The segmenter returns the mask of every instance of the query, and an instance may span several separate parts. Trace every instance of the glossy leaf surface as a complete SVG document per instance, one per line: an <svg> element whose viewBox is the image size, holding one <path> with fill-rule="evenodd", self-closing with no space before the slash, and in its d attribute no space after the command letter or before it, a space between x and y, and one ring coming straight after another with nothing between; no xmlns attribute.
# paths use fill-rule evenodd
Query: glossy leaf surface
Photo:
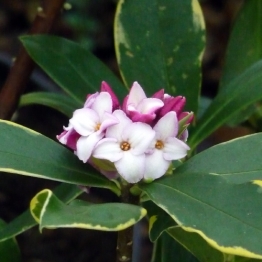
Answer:
<svg viewBox="0 0 262 262"><path fill-rule="evenodd" d="M262 59L262 18L261 14L262 8L262 2L259 0L252 0L250 1L244 1L244 2L234 22L233 28L229 38L229 42L227 48L226 54L225 61L220 82L220 89L227 88L227 86L230 82L232 80L241 74L246 69L254 63ZM243 122L249 118L257 109L254 104L240 111L239 113L229 120L227 124L231 125L237 125Z"/></svg>
<svg viewBox="0 0 262 262"><path fill-rule="evenodd" d="M76 102L73 98L71 98L67 95L45 92L33 92L21 96L20 102L19 105L21 107L36 104L38 104L50 107L56 110L57 110L70 118L75 110L82 107L84 105L81 103Z"/></svg>
<svg viewBox="0 0 262 262"><path fill-rule="evenodd" d="M262 225L261 182L253 182L242 184L232 184L227 182L223 177L202 172L196 173L191 172L181 174L177 172L172 176L166 177L158 180L148 185L139 186L148 195L151 200L169 214L181 228L189 232L197 233L207 241L210 245L224 253L254 258L262 258L262 244L259 240L262 236Z"/></svg>
<svg viewBox="0 0 262 262"><path fill-rule="evenodd" d="M171 237L165 232L160 236L160 237L155 244L152 262L171 262L169 261L176 262L183 262L197 262L197 260L188 252L182 247Z"/></svg>
<svg viewBox="0 0 262 262"><path fill-rule="evenodd" d="M0 242L13 237L22 233L26 231L36 225L37 225L36 221L33 218L30 212L30 210L27 210L19 216L17 217L9 223L4 226L4 227L0 229ZM69 203L78 196L84 192L78 187L78 186L70 184L60 184L54 191L54 192L63 202L68 203Z"/></svg>
<svg viewBox="0 0 262 262"><path fill-rule="evenodd" d="M77 101L82 104L85 101L87 94L93 93L100 90L100 86L102 81L108 82L116 93L121 97L126 93L126 89L114 74L98 59L90 52L77 43L55 36L36 35L34 36L24 36L20 38L24 46L31 57L61 88Z"/></svg>
<svg viewBox="0 0 262 262"><path fill-rule="evenodd" d="M250 67L242 74L229 83L227 87L222 90L217 96L201 118L195 128L191 130L188 142L193 150L201 141L207 137L219 127L226 123L229 119L235 115L240 111L246 108L256 102L262 99L262 60L261 60Z"/></svg>
<svg viewBox="0 0 262 262"><path fill-rule="evenodd" d="M202 238L196 233L191 233L187 232L179 227L171 217L164 211L162 209L151 203L150 205L146 205L147 210L149 218L150 230L149 234L151 241L156 241L163 232L167 232L173 239L185 248L191 253L201 262L224 262L225 260L224 254L213 248Z"/></svg>
<svg viewBox="0 0 262 262"><path fill-rule="evenodd" d="M114 182L109 181L108 179L98 173L97 171L78 160L74 154L61 145L42 135L32 130L8 121L0 120L0 149L0 171L41 178L82 185L106 188L110 189L118 193L118 189Z"/></svg>
<svg viewBox="0 0 262 262"><path fill-rule="evenodd" d="M188 110L197 112L199 90L201 77L200 64L205 43L204 39L204 22L202 13L199 4L197 0L187 0L183 1L177 0L152 0L149 5L147 0L137 0L127 1L121 0L118 4L115 21L115 43L117 58L123 78L129 88L134 81L138 81L147 92L152 94L163 87L167 93L186 96Z"/></svg>
<svg viewBox="0 0 262 262"><path fill-rule="evenodd" d="M146 215L146 210L138 206L128 204L116 203L99 204L89 205L66 205L62 202L49 190L45 189L40 192L31 200L30 207L31 213L35 219L39 224L41 230L44 228L75 228L90 229L106 231L117 231L122 230L135 224Z"/></svg>
<svg viewBox="0 0 262 262"><path fill-rule="evenodd" d="M222 74L220 88L224 88L232 80L240 74L246 69L254 63L261 59L262 59L262 18L261 14L262 10L262 2L259 0L252 0L244 2L234 22L233 28L231 32L226 54L225 63Z"/></svg>
<svg viewBox="0 0 262 262"><path fill-rule="evenodd" d="M209 173L210 175L219 176L228 182L238 184L248 182L252 180L262 180L262 133L255 134L235 139L212 147L196 155L178 168L177 171L181 174L188 174L194 172L198 172Z"/></svg>

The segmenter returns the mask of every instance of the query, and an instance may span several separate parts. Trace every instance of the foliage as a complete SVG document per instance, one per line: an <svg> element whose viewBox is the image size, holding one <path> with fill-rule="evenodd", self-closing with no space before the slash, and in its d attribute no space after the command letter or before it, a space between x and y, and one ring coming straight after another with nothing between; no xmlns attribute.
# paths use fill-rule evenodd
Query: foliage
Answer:
<svg viewBox="0 0 262 262"><path fill-rule="evenodd" d="M0 230L0 240L5 241L31 227L37 222L40 228L76 227L101 230L122 230L138 222L148 212L150 227L149 237L155 244L153 261L172 261L174 254L165 250L176 250L176 254L180 254L181 261L191 261L192 255L202 262L251 261L255 259L262 259L262 211L261 200L262 174L261 147L262 135L258 133L221 144L194 155L198 145L214 131L229 121L237 123L244 122L256 108L249 108L262 99L261 21L261 12L262 4L260 0L251 0L245 2L235 22L227 52L219 93L206 109L202 111L190 132L188 143L191 148L189 158L177 167L171 167L167 175L150 183L141 182L131 188L131 192L139 193L144 201L143 207L120 203L93 204L80 202L70 202L81 193L74 185L106 188L120 196L123 180L109 180L89 165L84 165L70 152L62 146L31 130L7 121L0 121L0 171L60 181L73 185L72 191L60 195L47 189L38 193L32 200L30 210L36 222L30 217L28 211ZM23 96L20 103L23 106L34 103L42 104L55 108L68 116L85 101L86 95L96 91L103 80L107 81L121 100L134 81L138 81L151 96L160 88L165 88L168 94L185 96L187 100L187 109L197 113L200 99L201 62L205 44L205 32L203 15L197 0L183 1L153 0L149 6L147 0L136 0L128 1L120 0L117 7L114 32L116 53L122 80L118 79L107 67L88 51L78 44L55 36L22 36L21 41L34 61L65 91L66 95L38 93ZM244 29L251 37L241 37ZM15 225L13 232L10 225ZM67 216L69 212L76 215ZM248 109L248 113L242 113Z"/></svg>

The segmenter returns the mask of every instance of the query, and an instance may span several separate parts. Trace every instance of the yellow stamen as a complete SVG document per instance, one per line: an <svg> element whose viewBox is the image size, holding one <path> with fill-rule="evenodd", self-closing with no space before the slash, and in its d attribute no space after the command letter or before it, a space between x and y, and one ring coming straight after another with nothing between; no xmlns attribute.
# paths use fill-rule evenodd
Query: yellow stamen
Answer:
<svg viewBox="0 0 262 262"><path fill-rule="evenodd" d="M101 123L98 123L95 128L95 131L98 131L100 129Z"/></svg>
<svg viewBox="0 0 262 262"><path fill-rule="evenodd" d="M161 140L157 140L156 145L155 143L155 148L160 150L164 148L164 144Z"/></svg>
<svg viewBox="0 0 262 262"><path fill-rule="evenodd" d="M130 150L131 146L128 142L122 142L120 146L121 150L126 151Z"/></svg>

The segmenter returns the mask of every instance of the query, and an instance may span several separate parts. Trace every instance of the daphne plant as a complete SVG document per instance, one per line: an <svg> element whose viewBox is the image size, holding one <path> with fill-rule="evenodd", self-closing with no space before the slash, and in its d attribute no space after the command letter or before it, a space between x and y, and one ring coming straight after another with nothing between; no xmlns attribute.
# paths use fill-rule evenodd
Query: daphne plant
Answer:
<svg viewBox="0 0 262 262"><path fill-rule="evenodd" d="M159 91L151 98L147 98L141 86L135 81L121 108L116 96L110 87L106 82L102 82L101 88L101 92L89 95L82 109L78 109L73 113L73 117L69 121L69 126L64 128L64 131L57 137L60 142L70 147L83 163L89 162L102 173L115 178L119 175L129 183L136 183L143 179L147 181L156 179L164 175L167 171L173 160L178 160L185 157L189 148L180 138L186 141L187 137L187 127L193 119L193 113L182 112L185 102L185 98L181 97L172 97L164 93L163 89ZM107 166L102 161L104 160L114 163L114 172L111 168L110 175L108 170L103 167Z"/></svg>
<svg viewBox="0 0 262 262"><path fill-rule="evenodd" d="M219 93L202 113L198 115L201 77L201 61L205 44L205 33L204 20L198 1L192 0L179 1L153 0L150 6L146 0L118 1L115 22L115 47L121 78L117 78L109 69L88 51L76 43L59 37L39 35L21 37L21 41L30 56L61 88L66 93L31 93L21 97L20 106L38 103L54 108L69 117L69 123L57 137L59 143L29 129L8 121L0 120L0 171L30 176L62 182L55 190L46 189L37 193L31 202L30 209L0 229L0 239L3 243L38 224L41 232L42 228L77 228L118 232L117 251L117 261L132 261L132 227L146 215L149 223L149 238L154 243L153 262L171 262L176 257L178 261L189 261L184 258L190 253L201 262L233 262L262 260L262 211L261 200L262 160L261 133L256 133L214 146L198 153L198 145L214 131L226 123L241 122L255 112L253 105L262 99L262 69L261 52L254 52L249 50L262 50L262 44L256 36L261 35L261 0L246 1L237 18L229 44ZM95 187L112 191L119 199L119 203L89 203L77 200L87 187L90 195ZM249 21L253 21L249 38L243 38L240 28L250 25ZM249 48L240 51L239 41ZM249 116L244 113L248 107Z"/></svg>

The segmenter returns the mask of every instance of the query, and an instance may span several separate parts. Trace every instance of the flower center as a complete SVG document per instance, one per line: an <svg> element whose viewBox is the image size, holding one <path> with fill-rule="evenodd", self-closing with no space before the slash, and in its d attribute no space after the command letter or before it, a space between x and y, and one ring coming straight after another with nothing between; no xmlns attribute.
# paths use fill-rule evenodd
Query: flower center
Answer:
<svg viewBox="0 0 262 262"><path fill-rule="evenodd" d="M100 129L101 123L97 123L95 127L95 131L98 131Z"/></svg>
<svg viewBox="0 0 262 262"><path fill-rule="evenodd" d="M120 145L121 150L126 151L130 150L131 146L128 142L122 142Z"/></svg>
<svg viewBox="0 0 262 262"><path fill-rule="evenodd" d="M155 148L160 150L164 148L164 144L161 140L157 140L156 145L155 143Z"/></svg>

